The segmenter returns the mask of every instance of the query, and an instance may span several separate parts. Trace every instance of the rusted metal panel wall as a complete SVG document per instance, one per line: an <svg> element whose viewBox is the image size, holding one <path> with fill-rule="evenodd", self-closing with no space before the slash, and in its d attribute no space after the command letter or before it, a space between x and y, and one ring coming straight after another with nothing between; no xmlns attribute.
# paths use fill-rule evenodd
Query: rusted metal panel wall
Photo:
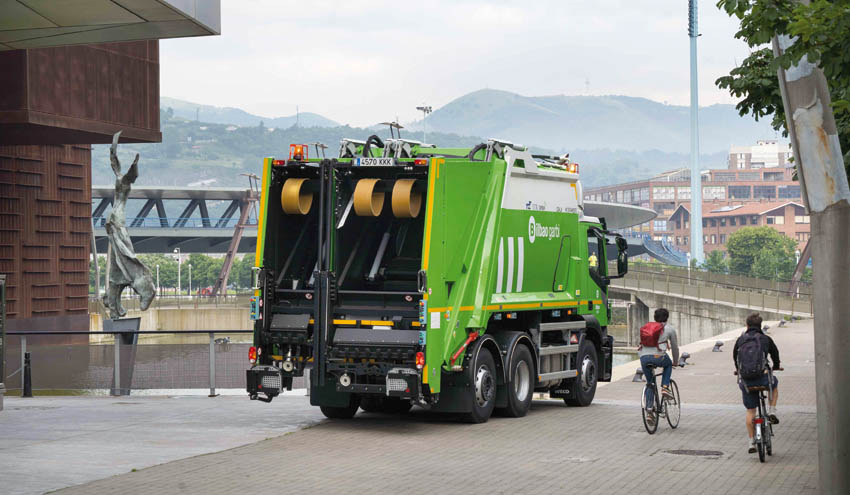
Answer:
<svg viewBox="0 0 850 495"><path fill-rule="evenodd" d="M158 41L139 41L135 42L69 46L0 52L0 134L0 144L90 144L111 142L112 133L122 130L122 142L161 142L159 119L159 61Z"/></svg>
<svg viewBox="0 0 850 495"><path fill-rule="evenodd" d="M60 146L44 145L40 146L0 146L0 273L7 273L7 315L19 328L35 329L86 330L88 326L87 308L90 246L91 172L91 151L89 146L71 145Z"/></svg>

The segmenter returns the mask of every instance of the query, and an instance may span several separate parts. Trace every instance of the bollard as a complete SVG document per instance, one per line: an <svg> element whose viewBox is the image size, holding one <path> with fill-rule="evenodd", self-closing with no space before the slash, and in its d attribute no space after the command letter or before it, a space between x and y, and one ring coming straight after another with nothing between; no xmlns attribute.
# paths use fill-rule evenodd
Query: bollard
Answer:
<svg viewBox="0 0 850 495"><path fill-rule="evenodd" d="M24 354L24 359L23 380L24 380L22 397L27 398L32 398L33 396L32 392L31 373L31 356L29 351Z"/></svg>
<svg viewBox="0 0 850 495"><path fill-rule="evenodd" d="M722 352L722 351L721 347L724 345L723 341L716 341L716 342L712 350L712 352Z"/></svg>
<svg viewBox="0 0 850 495"><path fill-rule="evenodd" d="M208 397L217 397L215 390L215 336L214 332L209 332L209 374L210 392Z"/></svg>
<svg viewBox="0 0 850 495"><path fill-rule="evenodd" d="M685 365L689 364L685 361L690 358L690 354L687 352L685 352L681 354L678 365L681 367L687 366Z"/></svg>
<svg viewBox="0 0 850 495"><path fill-rule="evenodd" d="M632 382L641 382L645 381L643 376L643 372L642 368L637 368L636 372L633 378Z"/></svg>

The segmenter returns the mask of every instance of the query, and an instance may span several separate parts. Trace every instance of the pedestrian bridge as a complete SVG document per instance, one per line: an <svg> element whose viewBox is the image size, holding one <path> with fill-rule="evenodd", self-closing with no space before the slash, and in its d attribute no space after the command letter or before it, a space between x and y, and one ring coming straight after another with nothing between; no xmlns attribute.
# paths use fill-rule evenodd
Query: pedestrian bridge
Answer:
<svg viewBox="0 0 850 495"><path fill-rule="evenodd" d="M186 253L225 253L240 230L236 251L240 253L254 252L256 247L257 225L257 212L255 206L258 196L255 190L248 188L206 188L133 186L128 199L126 223L137 253L157 253L170 252L177 248ZM105 225L114 197L114 186L92 186L92 224L97 252L105 254L108 243Z"/></svg>

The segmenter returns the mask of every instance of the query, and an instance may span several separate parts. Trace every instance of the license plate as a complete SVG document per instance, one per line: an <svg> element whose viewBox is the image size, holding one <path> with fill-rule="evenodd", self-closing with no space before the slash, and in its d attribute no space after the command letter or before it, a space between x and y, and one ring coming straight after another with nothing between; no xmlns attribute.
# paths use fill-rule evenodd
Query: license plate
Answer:
<svg viewBox="0 0 850 495"><path fill-rule="evenodd" d="M372 158L356 158L356 166L394 166L394 159L390 157Z"/></svg>

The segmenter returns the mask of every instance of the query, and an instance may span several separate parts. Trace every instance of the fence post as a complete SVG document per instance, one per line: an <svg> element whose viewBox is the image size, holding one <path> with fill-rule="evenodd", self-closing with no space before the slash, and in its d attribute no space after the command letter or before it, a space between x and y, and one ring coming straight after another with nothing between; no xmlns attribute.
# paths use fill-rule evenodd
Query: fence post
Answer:
<svg viewBox="0 0 850 495"><path fill-rule="evenodd" d="M218 395L215 391L215 347L214 332L209 332L209 376L210 392L208 397L215 397Z"/></svg>
<svg viewBox="0 0 850 495"><path fill-rule="evenodd" d="M24 354L24 362L23 375L24 383L22 393L22 397L27 398L32 398L33 396L32 392L31 369L31 357L29 351Z"/></svg>
<svg viewBox="0 0 850 495"><path fill-rule="evenodd" d="M120 379L120 346L121 338L117 333L113 333L114 341L114 388L110 391L110 395L115 396L121 396Z"/></svg>
<svg viewBox="0 0 850 495"><path fill-rule="evenodd" d="M25 378L23 372L26 364L25 359L26 350L27 344L27 340L25 335L20 336L21 354L21 364L20 369L21 373L21 390L23 390L25 386Z"/></svg>

